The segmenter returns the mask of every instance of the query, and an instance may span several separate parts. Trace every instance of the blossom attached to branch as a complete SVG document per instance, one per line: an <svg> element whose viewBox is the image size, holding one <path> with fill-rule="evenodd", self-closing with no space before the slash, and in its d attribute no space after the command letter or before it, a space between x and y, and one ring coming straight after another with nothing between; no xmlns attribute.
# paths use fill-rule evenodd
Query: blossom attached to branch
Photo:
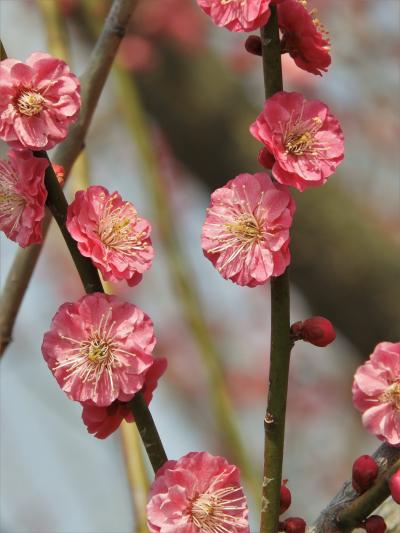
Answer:
<svg viewBox="0 0 400 533"><path fill-rule="evenodd" d="M151 227L148 221L139 217L135 208L131 203L122 200L121 196L116 192L110 194L106 188L99 186L91 186L86 190L77 192L74 200L68 208L67 219L67 228L71 235L78 243L78 247L81 254L92 259L93 263L101 272L104 279L108 281L115 281L126 280L129 286L133 286L141 281L143 273L151 266L154 254L150 238Z"/></svg>
<svg viewBox="0 0 400 533"><path fill-rule="evenodd" d="M117 430L124 418L128 422L134 422L134 417L129 402L131 395L127 395L126 401L122 401L123 395L119 395L121 399L114 401L110 406L100 407L90 401L83 404L82 418L87 428L88 432L100 439L104 439ZM149 405L153 396L153 393L157 386L158 380L164 373L167 367L167 360L164 358L155 358L151 367L146 372L144 384L140 391L147 405Z"/></svg>
<svg viewBox="0 0 400 533"><path fill-rule="evenodd" d="M270 0L196 0L205 13L210 16L212 20L217 26L222 27L234 32L249 32L257 29L266 24L270 16L270 12L269 8Z"/></svg>
<svg viewBox="0 0 400 533"><path fill-rule="evenodd" d="M0 62L0 138L12 146L18 148L28 148L34 150L48 150L67 137L69 125L77 119L81 105L79 80L70 70L65 62L43 52L35 52L29 56L25 63L12 59L6 59Z"/></svg>
<svg viewBox="0 0 400 533"><path fill-rule="evenodd" d="M315 9L309 12L303 2L296 0L285 0L278 5L278 22L282 37L281 43L282 53L289 53L298 67L309 72L317 75L321 75L323 71L327 71L331 62L330 51L330 43L326 31L317 17Z"/></svg>
<svg viewBox="0 0 400 533"><path fill-rule="evenodd" d="M264 109L250 127L250 131L255 138L264 144L266 148L275 159L272 169L273 174L277 181L283 184L292 186L303 192L306 188L323 185L335 170L344 157L344 140L342 131L339 123L323 102L316 100L307 100L299 93L282 91L275 94L265 102Z"/></svg>
<svg viewBox="0 0 400 533"><path fill-rule="evenodd" d="M353 389L353 404L362 414L362 421L367 430L375 435L381 440L393 446L400 446L400 343L383 342L378 344L367 362L358 368L354 376Z"/></svg>
<svg viewBox="0 0 400 533"><path fill-rule="evenodd" d="M206 452L192 452L177 460L171 460L165 463L157 473L150 491L150 498L147 508L148 526L151 533L164 533L168 532L181 533L210 533L214 532L249 533L247 502L241 486L239 469L235 466L228 463L225 458L212 455Z"/></svg>
<svg viewBox="0 0 400 533"><path fill-rule="evenodd" d="M211 201L202 230L202 246L204 254L214 265L223 277L243 286L254 286L266 283L272 276L280 276L290 263L289 232L295 209L294 201L286 188L272 182L268 174L259 173L257 174L241 174L211 195Z"/></svg>
<svg viewBox="0 0 400 533"><path fill-rule="evenodd" d="M47 363L58 383L70 399L82 402L92 401L96 405L101 407L110 406L117 398L126 401L143 388L147 372L153 363L152 351L155 344L153 325L149 317L134 305L124 302L113 296L100 293L86 295L76 302L62 304L53 319L50 330L44 336L42 352Z"/></svg>
<svg viewBox="0 0 400 533"><path fill-rule="evenodd" d="M8 155L8 160L0 160L0 230L4 232L8 238L16 242L22 247L26 247L31 244L42 242L42 221L44 217L47 193L44 183L45 171L48 165L47 160L35 158L29 150L9 150Z"/></svg>

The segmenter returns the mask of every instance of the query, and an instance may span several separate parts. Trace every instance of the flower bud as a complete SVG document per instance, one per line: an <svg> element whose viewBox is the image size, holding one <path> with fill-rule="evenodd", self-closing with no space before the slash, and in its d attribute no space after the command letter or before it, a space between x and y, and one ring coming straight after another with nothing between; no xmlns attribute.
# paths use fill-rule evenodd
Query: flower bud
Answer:
<svg viewBox="0 0 400 533"><path fill-rule="evenodd" d="M352 484L355 491L362 493L368 489L372 486L378 474L378 465L372 457L368 455L363 455L354 461L352 469Z"/></svg>
<svg viewBox="0 0 400 533"><path fill-rule="evenodd" d="M299 340L301 339L316 346L324 347L333 342L336 337L336 334L332 324L327 318L316 316L308 319L302 322L297 322L292 325L291 329L291 333L294 340Z"/></svg>
<svg viewBox="0 0 400 533"><path fill-rule="evenodd" d="M375 515L371 515L370 517L366 519L362 526L366 531L368 533L385 533L386 529L387 529L386 524L384 520L381 516Z"/></svg>
<svg viewBox="0 0 400 533"><path fill-rule="evenodd" d="M296 517L290 517L283 522L283 530L287 533L305 533L306 527L306 523L302 518Z"/></svg>
<svg viewBox="0 0 400 533"><path fill-rule="evenodd" d="M257 157L258 161L263 167L267 169L271 169L273 166L275 162L275 158L266 148L262 148L259 152Z"/></svg>
<svg viewBox="0 0 400 533"><path fill-rule="evenodd" d="M60 185L63 186L64 184L65 170L63 166L53 163L52 162L52 166L55 174Z"/></svg>
<svg viewBox="0 0 400 533"><path fill-rule="evenodd" d="M394 501L400 504L400 468L395 474L391 476L389 483L389 485L392 497Z"/></svg>
<svg viewBox="0 0 400 533"><path fill-rule="evenodd" d="M255 35L252 35L248 36L245 42L245 50L254 55L261 56L262 56L262 46L261 39L259 36Z"/></svg>
<svg viewBox="0 0 400 533"><path fill-rule="evenodd" d="M284 480L281 486L280 493L280 514L284 513L290 506L291 504L291 493L288 487L286 486L287 480Z"/></svg>

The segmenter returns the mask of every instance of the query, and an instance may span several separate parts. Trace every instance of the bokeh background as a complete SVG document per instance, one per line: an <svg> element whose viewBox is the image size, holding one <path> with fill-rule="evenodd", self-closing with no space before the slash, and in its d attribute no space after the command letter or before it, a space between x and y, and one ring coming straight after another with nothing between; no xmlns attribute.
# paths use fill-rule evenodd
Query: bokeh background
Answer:
<svg viewBox="0 0 400 533"><path fill-rule="evenodd" d="M199 234L211 191L241 172L259 170L256 158L259 147L247 130L263 104L261 61L243 51L245 36L214 28L193 0L140 0L87 138L85 156L74 168L65 191L69 198L87 181L118 191L153 223L153 238L157 255L152 267L138 287L114 286L113 291L144 309L154 320L158 341L156 353L168 357L169 367L150 406L169 457L177 458L192 450L207 450L236 461L238 450L234 440L225 437L212 392L221 369L233 416L253 473L253 483L246 481L252 512L252 531L257 531L257 503L250 488L261 481L270 315L268 287L242 288L223 280L202 255ZM296 195L298 209L293 230L291 276L293 321L315 314L328 316L339 330L337 342L323 350L298 342L293 352L288 409L284 478L288 478L294 501L289 512L312 522L349 475L354 457L371 451L379 444L362 429L360 418L351 405L352 373L380 341L399 340L400 292L400 162L399 158L400 108L399 102L400 2L396 0L313 0L332 40L332 66L322 78L303 72L284 56L284 89L302 91L307 97L325 100L342 123L346 140L346 159L325 187ZM16 323L13 341L1 361L0 526L3 533L126 533L138 530L118 432L103 442L89 435L80 418L80 406L65 398L41 357L40 343L59 304L81 297L82 288L57 227L50 232ZM34 50L49 50L48 32L55 9L61 12L58 27L67 39L72 68L78 75L84 72L96 34L109 6L108 0L0 0L0 33L9 56L23 60ZM5 280L17 248L1 234L1 284ZM209 362L217 354L219 365Z"/></svg>

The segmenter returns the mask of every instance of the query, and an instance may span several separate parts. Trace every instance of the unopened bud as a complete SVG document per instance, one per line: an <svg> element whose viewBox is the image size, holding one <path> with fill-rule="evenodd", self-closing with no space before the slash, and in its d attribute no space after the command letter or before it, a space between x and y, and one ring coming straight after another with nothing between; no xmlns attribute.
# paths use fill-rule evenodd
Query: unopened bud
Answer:
<svg viewBox="0 0 400 533"><path fill-rule="evenodd" d="M362 526L366 531L368 533L385 533L387 528L386 524L384 520L381 516L375 515L371 515L373 516L368 517L362 525Z"/></svg>
<svg viewBox="0 0 400 533"><path fill-rule="evenodd" d="M273 166L275 162L275 158L266 148L262 148L259 152L257 157L258 161L263 167L267 169L271 169Z"/></svg>
<svg viewBox="0 0 400 533"><path fill-rule="evenodd" d="M281 486L280 493L280 514L284 513L290 506L291 504L291 493L288 487L286 486L287 480L284 480Z"/></svg>
<svg viewBox="0 0 400 533"><path fill-rule="evenodd" d="M52 164L53 169L58 181L61 186L64 184L65 171L63 166L53 163Z"/></svg>
<svg viewBox="0 0 400 533"><path fill-rule="evenodd" d="M353 487L358 493L362 493L371 487L377 477L378 473L378 465L372 457L368 455L363 455L354 461L352 469L352 483Z"/></svg>
<svg viewBox="0 0 400 533"><path fill-rule="evenodd" d="M261 56L262 56L262 46L261 39L259 36L253 35L249 35L251 36L248 36L245 42L245 50L254 55Z"/></svg>
<svg viewBox="0 0 400 533"><path fill-rule="evenodd" d="M392 497L394 501L400 504L400 468L395 474L391 476L389 483L389 485Z"/></svg>
<svg viewBox="0 0 400 533"><path fill-rule="evenodd" d="M302 322L296 322L291 327L291 333L293 340L299 340L301 339L316 346L325 347L336 339L336 333L331 322L327 318L316 316L308 319Z"/></svg>
<svg viewBox="0 0 400 533"><path fill-rule="evenodd" d="M305 533L306 527L306 523L302 518L296 517L290 517L283 522L282 527L283 525L283 530L287 533Z"/></svg>

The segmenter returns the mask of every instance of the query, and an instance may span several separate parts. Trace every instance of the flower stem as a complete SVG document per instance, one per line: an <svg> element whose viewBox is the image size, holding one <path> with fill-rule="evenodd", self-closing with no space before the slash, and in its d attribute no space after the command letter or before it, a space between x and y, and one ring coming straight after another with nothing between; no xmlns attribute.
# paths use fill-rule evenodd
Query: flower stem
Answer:
<svg viewBox="0 0 400 533"><path fill-rule="evenodd" d="M265 439L264 456L264 472L263 479L260 533L276 533L278 530L284 442L286 406L290 356L292 345L290 337L290 302L288 269L284 274L271 280L271 341L268 404L264 424ZM281 55L276 6L270 6L271 15L267 24L261 30L262 49L265 95L267 99L277 92L283 89L282 78Z"/></svg>

